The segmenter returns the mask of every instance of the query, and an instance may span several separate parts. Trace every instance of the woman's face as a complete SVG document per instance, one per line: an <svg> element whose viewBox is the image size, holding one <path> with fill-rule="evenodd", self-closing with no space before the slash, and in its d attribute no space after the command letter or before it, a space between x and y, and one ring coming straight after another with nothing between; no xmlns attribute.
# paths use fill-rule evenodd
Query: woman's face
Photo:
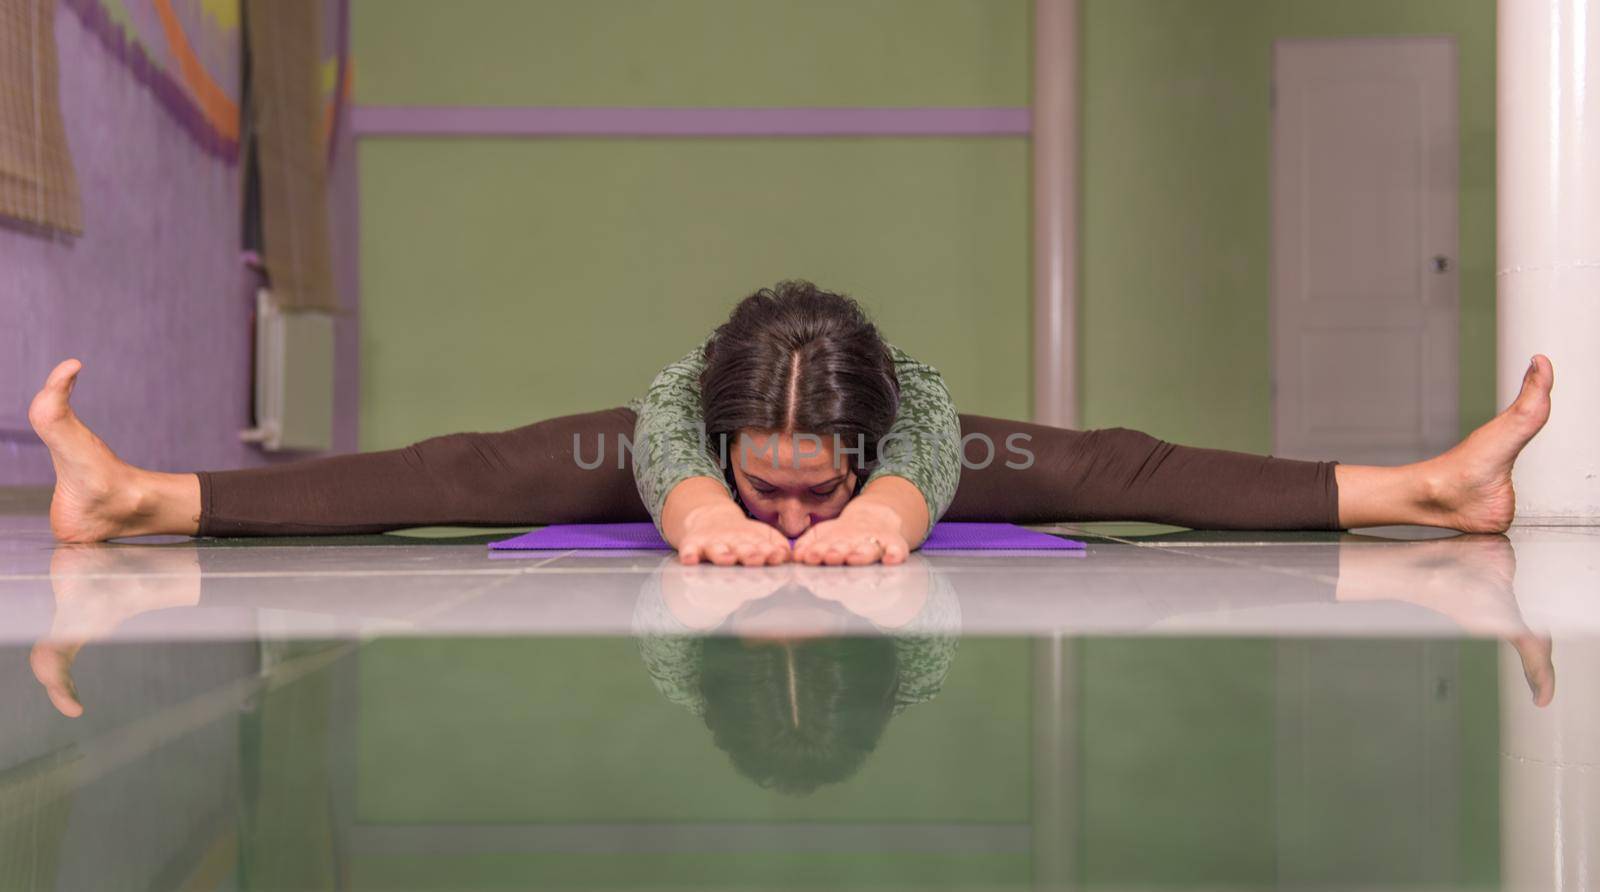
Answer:
<svg viewBox="0 0 1600 892"><path fill-rule="evenodd" d="M815 523L837 517L854 492L856 479L847 462L836 459L830 437L814 435L745 430L740 433L733 456L733 474L739 497L753 518L772 525L791 538L797 538Z"/></svg>
<svg viewBox="0 0 1600 892"><path fill-rule="evenodd" d="M729 615L722 628L739 638L748 646L777 643L782 644L826 637L881 634L871 622L854 614L844 605L822 599L801 586L792 585L741 606Z"/></svg>

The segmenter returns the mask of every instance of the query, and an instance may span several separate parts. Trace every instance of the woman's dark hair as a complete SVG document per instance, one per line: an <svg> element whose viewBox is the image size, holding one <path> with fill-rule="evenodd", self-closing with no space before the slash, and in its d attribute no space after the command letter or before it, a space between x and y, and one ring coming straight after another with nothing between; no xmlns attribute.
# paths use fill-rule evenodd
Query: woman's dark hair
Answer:
<svg viewBox="0 0 1600 892"><path fill-rule="evenodd" d="M879 443L892 426L898 406L899 389L889 349L861 307L849 297L819 289L809 282L793 280L760 290L739 302L705 347L706 364L700 382L702 415L712 452L727 457L741 430L815 434L850 451L851 466L859 472L877 461Z"/></svg>
<svg viewBox="0 0 1600 892"><path fill-rule="evenodd" d="M703 717L717 747L727 753L736 770L764 788L795 795L808 794L824 784L840 782L855 774L877 745L894 711L898 681L898 656L892 639L877 634L755 644L731 636L720 635L704 639L700 685L706 709Z"/></svg>

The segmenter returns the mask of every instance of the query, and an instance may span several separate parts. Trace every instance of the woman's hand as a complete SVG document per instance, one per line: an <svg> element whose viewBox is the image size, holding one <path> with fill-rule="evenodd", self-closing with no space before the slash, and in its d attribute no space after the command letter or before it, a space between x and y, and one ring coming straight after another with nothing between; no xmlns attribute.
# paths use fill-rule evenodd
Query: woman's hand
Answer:
<svg viewBox="0 0 1600 892"><path fill-rule="evenodd" d="M900 513L884 505L858 498L847 505L839 517L817 523L796 540L793 550L794 559L810 565L866 565L881 562L885 564L902 564L910 553L910 546L902 531L903 524Z"/></svg>
<svg viewBox="0 0 1600 892"><path fill-rule="evenodd" d="M697 564L703 561L722 566L762 566L782 564L790 559L791 551L788 539L774 527L751 519L735 504L729 501L725 504L708 504L689 513L684 519L682 540L678 545L679 559L682 564Z"/></svg>
<svg viewBox="0 0 1600 892"><path fill-rule="evenodd" d="M659 571L662 599L676 619L691 630L702 632L717 628L733 613L749 602L768 597L792 581L796 568L791 564L743 569L738 572L727 572L706 564L692 566L666 561Z"/></svg>
<svg viewBox="0 0 1600 892"><path fill-rule="evenodd" d="M877 565L846 573L800 564L794 567L795 581L820 599L837 603L857 616L867 619L881 631L903 627L920 613L929 599L932 586L932 575L927 559L912 554L904 563L893 565Z"/></svg>

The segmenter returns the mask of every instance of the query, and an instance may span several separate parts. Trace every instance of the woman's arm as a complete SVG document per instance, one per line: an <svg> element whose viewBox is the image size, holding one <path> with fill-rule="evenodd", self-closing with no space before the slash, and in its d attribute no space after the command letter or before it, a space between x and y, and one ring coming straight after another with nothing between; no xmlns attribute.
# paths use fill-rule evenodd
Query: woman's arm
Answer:
<svg viewBox="0 0 1600 892"><path fill-rule="evenodd" d="M908 482L922 495L925 511L916 516L902 519L920 521L911 525L911 540L918 545L953 501L960 478L961 434L959 417L947 387L938 371L891 346L900 390L899 407L877 467L869 477L868 489L881 482L898 479Z"/></svg>
<svg viewBox="0 0 1600 892"><path fill-rule="evenodd" d="M641 497L652 518L665 535L664 514L670 493L681 483L692 478L708 478L731 504L732 496L722 471L706 451L699 402L699 377L704 367L703 345L662 369L653 380L639 405L633 440L634 478Z"/></svg>
<svg viewBox="0 0 1600 892"><path fill-rule="evenodd" d="M693 564L703 559L716 564L777 564L789 559L789 541L772 527L750 519L734 500L723 473L706 451L699 402L699 377L704 365L704 344L657 374L639 407L633 442L634 476L641 498L663 537L679 551L681 562Z"/></svg>

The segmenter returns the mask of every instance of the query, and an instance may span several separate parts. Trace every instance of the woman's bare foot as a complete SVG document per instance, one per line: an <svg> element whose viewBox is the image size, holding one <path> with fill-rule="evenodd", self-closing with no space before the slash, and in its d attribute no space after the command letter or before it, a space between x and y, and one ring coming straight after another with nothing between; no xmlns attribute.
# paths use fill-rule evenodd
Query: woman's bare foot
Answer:
<svg viewBox="0 0 1600 892"><path fill-rule="evenodd" d="M70 671L84 645L109 636L117 627L134 616L150 611L198 605L200 599L201 571L195 550L92 545L57 548L52 557L50 572L56 608L50 632L35 644L28 657L34 674L54 706L66 717L79 717L84 710Z"/></svg>
<svg viewBox="0 0 1600 892"><path fill-rule="evenodd" d="M1516 557L1512 544L1504 535L1462 535L1430 541L1372 544L1343 543L1339 550L1339 574L1334 597L1341 602L1382 600L1407 601L1448 617L1472 635L1499 637L1512 645L1520 657L1533 700L1539 708L1548 705L1554 696L1555 682L1551 637L1530 630L1521 614L1514 588Z"/></svg>
<svg viewBox="0 0 1600 892"><path fill-rule="evenodd" d="M172 495L186 496L184 476L193 482L195 515L198 507L198 481L191 475L154 474L125 463L74 414L69 399L82 364L73 358L57 365L29 407L29 422L49 450L57 478L50 511L52 532L59 541L79 543L101 541L116 537L193 530L169 529L175 508L181 517L190 506L175 504Z"/></svg>
<svg viewBox="0 0 1600 892"><path fill-rule="evenodd" d="M1429 506L1438 512L1438 525L1468 532L1503 532L1508 529L1515 515L1515 498L1512 483L1512 467L1519 453L1544 426L1550 414L1553 367L1547 356L1536 354L1524 377L1521 390L1513 403L1450 450L1422 464L1428 482Z"/></svg>
<svg viewBox="0 0 1600 892"><path fill-rule="evenodd" d="M1555 692L1555 674L1552 656L1553 643L1551 638L1528 632L1506 639L1518 654L1535 706L1541 708L1548 706L1553 700Z"/></svg>

